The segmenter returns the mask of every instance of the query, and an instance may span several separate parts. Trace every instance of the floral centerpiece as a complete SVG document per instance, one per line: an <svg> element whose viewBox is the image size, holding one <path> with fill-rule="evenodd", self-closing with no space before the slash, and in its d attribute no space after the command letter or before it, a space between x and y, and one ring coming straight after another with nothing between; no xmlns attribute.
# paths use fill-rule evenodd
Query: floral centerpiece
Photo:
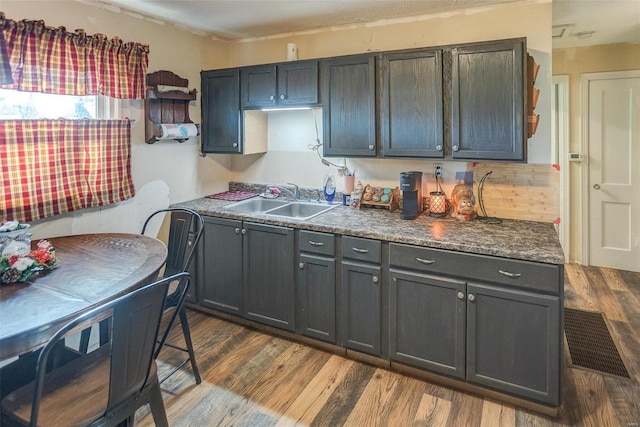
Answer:
<svg viewBox="0 0 640 427"><path fill-rule="evenodd" d="M55 249L49 241L45 240L40 240L36 248L25 255L18 255L4 256L0 258L0 284L9 284L25 281L38 272L54 268L58 263L55 253Z"/></svg>
<svg viewBox="0 0 640 427"><path fill-rule="evenodd" d="M40 240L34 250L31 250L31 234L26 232L30 224L21 224L16 221L2 221L0 224L0 284L8 284L25 281L38 272L49 269L54 268L58 263L53 246L46 240Z"/></svg>

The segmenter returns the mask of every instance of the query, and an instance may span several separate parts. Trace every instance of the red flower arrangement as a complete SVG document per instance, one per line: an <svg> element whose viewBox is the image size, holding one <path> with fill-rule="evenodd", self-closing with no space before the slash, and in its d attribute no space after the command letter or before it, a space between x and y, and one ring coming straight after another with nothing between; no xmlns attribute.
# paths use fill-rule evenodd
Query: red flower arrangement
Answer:
<svg viewBox="0 0 640 427"><path fill-rule="evenodd" d="M13 255L0 258L0 284L9 284L25 281L38 272L54 268L59 263L56 257L54 248L48 240L39 240L37 247L26 255Z"/></svg>

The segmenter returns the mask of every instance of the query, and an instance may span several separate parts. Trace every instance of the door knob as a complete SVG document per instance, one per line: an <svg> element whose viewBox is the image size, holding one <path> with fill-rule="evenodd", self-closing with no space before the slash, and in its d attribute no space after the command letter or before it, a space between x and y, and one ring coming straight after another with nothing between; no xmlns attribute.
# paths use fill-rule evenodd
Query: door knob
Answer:
<svg viewBox="0 0 640 427"><path fill-rule="evenodd" d="M300 262L299 264L299 268L302 269L304 269L304 265L305 267L304 263Z"/></svg>
<svg viewBox="0 0 640 427"><path fill-rule="evenodd" d="M593 188L597 190L601 189L600 188L600 185L598 184L594 184Z"/></svg>

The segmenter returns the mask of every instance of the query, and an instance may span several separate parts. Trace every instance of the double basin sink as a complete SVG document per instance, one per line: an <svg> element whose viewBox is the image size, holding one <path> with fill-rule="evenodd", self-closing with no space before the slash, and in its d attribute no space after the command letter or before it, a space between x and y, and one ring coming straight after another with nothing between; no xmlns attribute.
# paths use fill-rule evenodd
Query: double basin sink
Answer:
<svg viewBox="0 0 640 427"><path fill-rule="evenodd" d="M225 206L224 209L235 212L253 214L262 214L297 220L307 220L323 213L340 205L337 204L330 204L314 202L283 200L275 199L254 198L241 201Z"/></svg>

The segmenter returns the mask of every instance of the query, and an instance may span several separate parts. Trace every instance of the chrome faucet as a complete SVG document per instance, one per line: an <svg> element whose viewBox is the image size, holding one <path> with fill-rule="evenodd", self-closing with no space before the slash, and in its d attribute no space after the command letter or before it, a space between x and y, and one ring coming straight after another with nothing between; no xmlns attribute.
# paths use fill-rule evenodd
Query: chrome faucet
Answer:
<svg viewBox="0 0 640 427"><path fill-rule="evenodd" d="M295 200L299 200L300 199L300 195L299 186L293 183L288 183L286 184L291 185L295 188L294 189L292 193Z"/></svg>
<svg viewBox="0 0 640 427"><path fill-rule="evenodd" d="M287 183L287 184L292 186L295 188L292 190L284 186L278 185L267 185L267 188L277 188L280 190L285 191L290 194L293 199L296 200L300 200L300 194L299 187L295 184L291 183Z"/></svg>

